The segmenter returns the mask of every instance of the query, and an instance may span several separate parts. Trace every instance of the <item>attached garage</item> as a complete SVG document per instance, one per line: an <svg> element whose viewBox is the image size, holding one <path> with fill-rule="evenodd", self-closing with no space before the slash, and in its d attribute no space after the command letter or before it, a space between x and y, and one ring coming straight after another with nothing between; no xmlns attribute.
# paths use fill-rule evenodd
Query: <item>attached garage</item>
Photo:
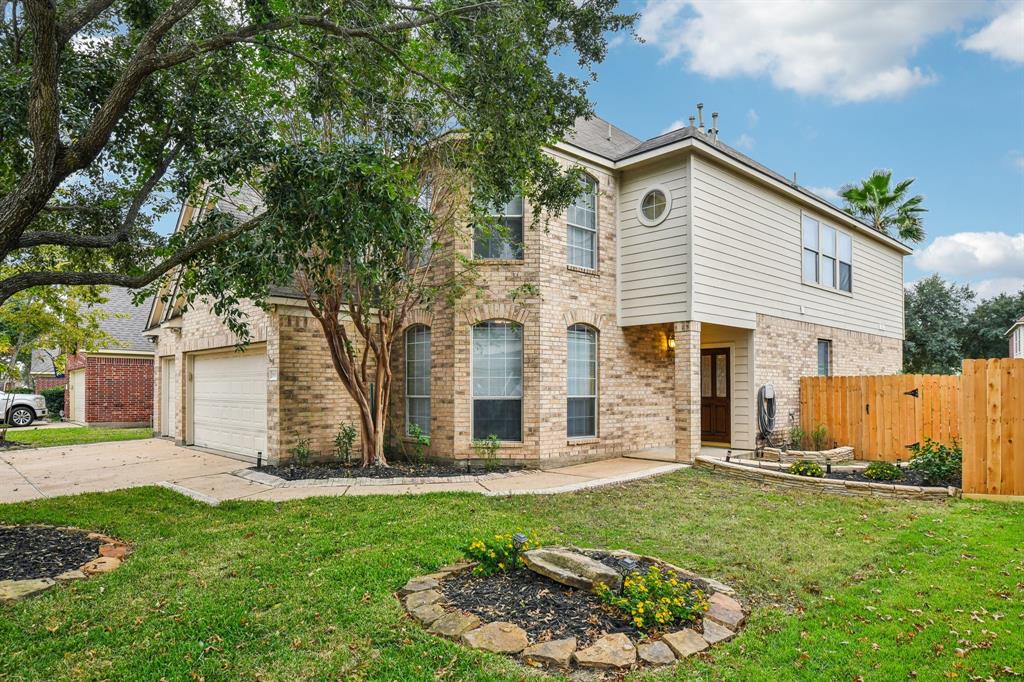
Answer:
<svg viewBox="0 0 1024 682"><path fill-rule="evenodd" d="M192 359L192 405L190 422L193 445L254 458L260 453L266 454L267 414L267 361L265 348L257 347L243 353L233 352L195 355Z"/></svg>

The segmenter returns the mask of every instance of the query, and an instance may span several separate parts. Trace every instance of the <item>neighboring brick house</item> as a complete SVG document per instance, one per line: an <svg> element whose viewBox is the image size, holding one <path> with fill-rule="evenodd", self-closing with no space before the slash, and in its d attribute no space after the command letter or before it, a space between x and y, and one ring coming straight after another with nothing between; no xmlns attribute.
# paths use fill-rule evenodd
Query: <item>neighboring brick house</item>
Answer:
<svg viewBox="0 0 1024 682"><path fill-rule="evenodd" d="M139 307L133 304L131 291L115 287L104 293L107 302L99 305L110 315L98 325L111 338L98 349L69 356L67 360L67 388L65 392L65 418L72 422L101 426L148 426L152 424L153 410L153 343L143 334L150 305L148 301Z"/></svg>
<svg viewBox="0 0 1024 682"><path fill-rule="evenodd" d="M54 365L54 359L60 355L60 351L55 349L34 349L31 354L30 373L33 385L33 390L38 393L47 389L65 386L67 382L66 374L57 372Z"/></svg>
<svg viewBox="0 0 1024 682"><path fill-rule="evenodd" d="M1008 338L1008 358L1024 358L1024 315L1010 327L1006 334Z"/></svg>
<svg viewBox="0 0 1024 682"><path fill-rule="evenodd" d="M717 131L690 126L643 142L597 118L578 122L574 133L548 150L560 163L582 167L588 178L578 202L544 229L531 229L530 207L515 199L500 211L513 236L508 240L478 239L463 248L479 262L479 292L461 305L412 315L395 361L390 424L400 439L413 422L429 433L434 458L476 458L473 441L493 433L502 438L500 458L532 465L599 459L635 452L687 461L706 443L752 449L757 433L757 392L765 383L775 384L778 428L784 429L799 416L799 377L810 374L896 373L902 365L904 246L717 140ZM313 451L329 452L340 420L355 422L355 409L335 375L320 328L293 291L279 289L268 312L251 308L254 342L243 354L233 351L234 338L205 306L184 312L156 301L149 322L159 356L154 395L159 430L177 440L274 462L285 460L299 439L309 439ZM526 283L537 284L539 295L524 301L509 295ZM177 229L184 229L198 209L185 205Z"/></svg>

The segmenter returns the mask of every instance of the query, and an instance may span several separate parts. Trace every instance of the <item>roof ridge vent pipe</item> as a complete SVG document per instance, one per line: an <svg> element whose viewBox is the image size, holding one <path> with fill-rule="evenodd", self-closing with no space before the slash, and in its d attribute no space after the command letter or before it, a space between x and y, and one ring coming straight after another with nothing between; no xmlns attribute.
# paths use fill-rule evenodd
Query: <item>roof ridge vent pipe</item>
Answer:
<svg viewBox="0 0 1024 682"><path fill-rule="evenodd" d="M699 130L703 134L705 131L704 121L703 114L703 103L698 103L697 107Z"/></svg>
<svg viewBox="0 0 1024 682"><path fill-rule="evenodd" d="M793 174L792 185L794 187L798 187L797 176L797 174L795 170Z"/></svg>
<svg viewBox="0 0 1024 682"><path fill-rule="evenodd" d="M611 142L612 138L612 125L609 121L607 129L607 141Z"/></svg>
<svg viewBox="0 0 1024 682"><path fill-rule="evenodd" d="M695 127L695 116L690 114L689 119L689 125L690 129Z"/></svg>
<svg viewBox="0 0 1024 682"><path fill-rule="evenodd" d="M719 112L712 112L712 125L711 127L712 141L717 143L718 131L718 122Z"/></svg>

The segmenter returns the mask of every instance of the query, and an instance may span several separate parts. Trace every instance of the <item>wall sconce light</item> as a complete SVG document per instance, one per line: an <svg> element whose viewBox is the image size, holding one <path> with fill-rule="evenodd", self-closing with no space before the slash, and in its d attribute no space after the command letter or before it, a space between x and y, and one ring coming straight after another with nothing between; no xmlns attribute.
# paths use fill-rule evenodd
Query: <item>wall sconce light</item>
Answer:
<svg viewBox="0 0 1024 682"><path fill-rule="evenodd" d="M667 346L669 350L674 350L676 346L676 343L674 337L668 337L667 340Z"/></svg>

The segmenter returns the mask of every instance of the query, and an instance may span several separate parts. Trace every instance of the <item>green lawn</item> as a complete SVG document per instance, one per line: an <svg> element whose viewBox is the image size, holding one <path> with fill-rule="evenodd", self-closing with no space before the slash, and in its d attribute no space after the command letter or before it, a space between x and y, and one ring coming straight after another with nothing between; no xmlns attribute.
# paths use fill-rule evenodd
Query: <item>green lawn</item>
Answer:
<svg viewBox="0 0 1024 682"><path fill-rule="evenodd" d="M35 447L57 446L112 441L134 440L154 437L152 427L134 428L72 427L67 428L9 429L7 433L7 439Z"/></svg>
<svg viewBox="0 0 1024 682"><path fill-rule="evenodd" d="M0 506L0 523L44 522L100 529L136 544L137 552L116 573L64 587L6 609L0 619L0 680L36 680L520 680L529 675L504 657L473 652L428 635L406 619L392 593L409 578L459 558L459 547L477 535L520 529L545 540L648 552L731 583L755 609L743 634L707 655L643 679L819 680L1000 679L1024 668L1024 506L966 501L948 505L815 496L767 491L692 469L661 478L589 493L496 499L464 494L400 497L323 498L285 503L231 502L212 509L163 489L148 488Z"/></svg>

